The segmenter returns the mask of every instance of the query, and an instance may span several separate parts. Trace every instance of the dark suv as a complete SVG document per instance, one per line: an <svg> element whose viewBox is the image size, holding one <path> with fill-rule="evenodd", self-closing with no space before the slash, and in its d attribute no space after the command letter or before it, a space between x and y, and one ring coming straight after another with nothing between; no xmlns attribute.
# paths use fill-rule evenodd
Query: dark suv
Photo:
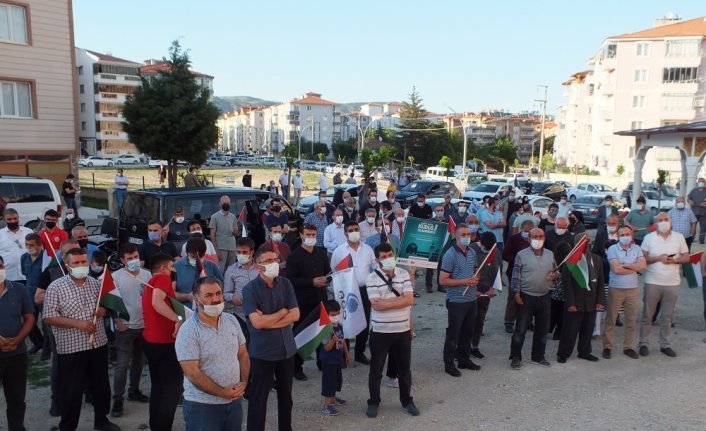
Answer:
<svg viewBox="0 0 706 431"><path fill-rule="evenodd" d="M454 197L459 197L459 191L453 183L442 181L417 180L410 183L395 192L395 200L400 204L402 208L406 208L412 204L413 204L419 194L423 194L428 198L443 198L448 192Z"/></svg>
<svg viewBox="0 0 706 431"><path fill-rule="evenodd" d="M119 220L119 235L120 243L128 242L140 244L147 239L147 224L149 220L158 219L165 225L171 220L175 207L179 205L184 208L184 216L187 221L195 218L201 221L203 231L207 238L210 233L208 227L211 215L220 210L220 197L226 195L230 197L231 203L230 212L238 216L244 206L246 210L247 228L249 238L253 239L258 246L264 242L265 234L262 217L269 200L277 195L267 191L241 187L239 188L223 188L167 189L159 188L142 190L128 191ZM282 201L282 210L289 214L290 228L297 228L297 216L291 206L284 198L277 196Z"/></svg>
<svg viewBox="0 0 706 431"><path fill-rule="evenodd" d="M536 182L532 183L532 195L543 196L554 200L555 201L559 201L562 195L562 194L566 193L564 186L562 184L553 182L548 182Z"/></svg>

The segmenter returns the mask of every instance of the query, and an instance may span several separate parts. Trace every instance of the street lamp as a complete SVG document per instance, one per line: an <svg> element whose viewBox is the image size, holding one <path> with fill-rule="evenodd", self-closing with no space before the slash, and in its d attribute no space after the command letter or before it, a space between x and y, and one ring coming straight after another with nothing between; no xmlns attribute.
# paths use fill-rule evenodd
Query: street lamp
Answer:
<svg viewBox="0 0 706 431"><path fill-rule="evenodd" d="M364 128L366 129L362 129L360 122L360 115L356 121L356 125L358 129L361 136L361 139L360 148L358 152L358 159L360 162L360 155L364 147L364 143L365 135L366 134L368 129L373 125L373 123L380 120L380 118L371 118L371 120L369 124Z"/></svg>

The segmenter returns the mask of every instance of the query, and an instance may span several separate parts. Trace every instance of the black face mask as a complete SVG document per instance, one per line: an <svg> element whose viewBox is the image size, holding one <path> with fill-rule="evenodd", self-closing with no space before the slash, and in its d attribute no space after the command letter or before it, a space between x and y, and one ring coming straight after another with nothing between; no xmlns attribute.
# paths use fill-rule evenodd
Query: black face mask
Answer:
<svg viewBox="0 0 706 431"><path fill-rule="evenodd" d="M225 203L227 204L222 204L221 206L222 210L228 212L230 208L230 204L229 204Z"/></svg>
<svg viewBox="0 0 706 431"><path fill-rule="evenodd" d="M7 223L7 226L9 230L13 231L18 229L19 227L19 222L16 222L12 223Z"/></svg>
<svg viewBox="0 0 706 431"><path fill-rule="evenodd" d="M170 273L170 278L172 281L176 281L176 273L177 272L173 271L171 272Z"/></svg>
<svg viewBox="0 0 706 431"><path fill-rule="evenodd" d="M86 248L88 244L88 239L80 239L82 240L78 240L79 246L82 248Z"/></svg>
<svg viewBox="0 0 706 431"><path fill-rule="evenodd" d="M54 229L52 228L56 227L56 222L52 222L54 221L50 222L45 222L46 227L49 229Z"/></svg>
<svg viewBox="0 0 706 431"><path fill-rule="evenodd" d="M280 206L274 206L272 207L273 211L274 212L278 212L282 209L281 208Z"/></svg>

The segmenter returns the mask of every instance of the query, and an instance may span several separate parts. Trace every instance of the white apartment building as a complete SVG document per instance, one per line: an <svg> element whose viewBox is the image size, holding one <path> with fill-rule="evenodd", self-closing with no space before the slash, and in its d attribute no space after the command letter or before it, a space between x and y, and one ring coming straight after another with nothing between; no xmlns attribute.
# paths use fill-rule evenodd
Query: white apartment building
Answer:
<svg viewBox="0 0 706 431"><path fill-rule="evenodd" d="M558 111L558 127L555 147L557 160L568 165L584 165L605 173L614 174L618 165L624 166L627 176L633 176L634 138L613 135L618 131L649 128L705 120L704 101L706 97L706 22L703 17L685 21L669 16L655 22L652 28L605 39L599 51L587 62L594 69L573 74L564 84L567 101ZM655 149L648 151L643 176L646 182L656 177L658 168L672 172L674 181L681 176L680 156L675 149Z"/></svg>
<svg viewBox="0 0 706 431"><path fill-rule="evenodd" d="M265 107L260 107L244 106L233 112L224 114L218 121L218 126L221 132L221 136L220 149L224 151L239 152L250 152L258 154L270 154L270 141L265 143L265 134L264 121Z"/></svg>
<svg viewBox="0 0 706 431"><path fill-rule="evenodd" d="M79 155L77 124L77 109L75 69L76 63L74 49L72 4L71 0L14 0L8 1L0 0L0 174L33 175L51 179L59 185L69 172L77 173L77 159Z"/></svg>
<svg viewBox="0 0 706 431"><path fill-rule="evenodd" d="M141 64L112 56L76 47L79 114L79 136L82 154L99 155L111 157L127 153L137 154L135 146L128 141L127 133L123 132L121 122L125 120L122 114L122 108L127 96L131 95L140 84L139 68Z"/></svg>

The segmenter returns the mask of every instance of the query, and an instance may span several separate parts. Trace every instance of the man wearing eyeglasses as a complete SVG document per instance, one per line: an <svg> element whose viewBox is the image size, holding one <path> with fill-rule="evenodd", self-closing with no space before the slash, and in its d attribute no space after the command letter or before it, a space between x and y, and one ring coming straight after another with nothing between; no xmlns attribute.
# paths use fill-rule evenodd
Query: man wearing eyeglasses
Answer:
<svg viewBox="0 0 706 431"><path fill-rule="evenodd" d="M10 281L17 282L24 284L26 279L21 270L20 259L23 254L27 252L25 245L25 237L33 232L32 230L19 224L19 216L17 211L12 208L6 208L3 217L6 224L5 228L0 229L0 254L3 258L5 263L6 279Z"/></svg>

